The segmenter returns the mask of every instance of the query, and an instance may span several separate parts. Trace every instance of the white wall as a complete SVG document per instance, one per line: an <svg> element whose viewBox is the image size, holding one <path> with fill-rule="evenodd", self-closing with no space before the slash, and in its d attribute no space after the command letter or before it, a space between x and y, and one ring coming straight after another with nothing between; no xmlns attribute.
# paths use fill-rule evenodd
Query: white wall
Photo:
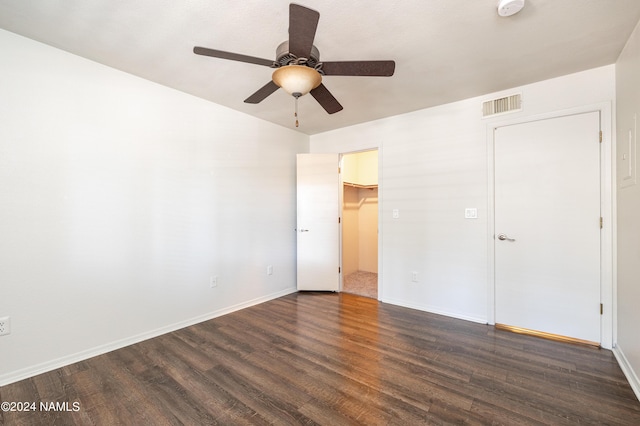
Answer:
<svg viewBox="0 0 640 426"><path fill-rule="evenodd" d="M360 258L359 253L360 249L359 228L359 209L360 201L358 188L345 185L343 186L342 209L342 273L343 277L358 271Z"/></svg>
<svg viewBox="0 0 640 426"><path fill-rule="evenodd" d="M344 185L343 192L342 233L342 273L344 277L353 272L361 271L378 273L378 188L360 188Z"/></svg>
<svg viewBox="0 0 640 426"><path fill-rule="evenodd" d="M373 148L379 148L380 176L381 301L402 305L485 323L490 319L488 203L488 152L487 129L490 123L505 120L507 115L486 121L481 118L481 101L519 92L523 95L523 111L509 114L510 120L615 100L615 67L611 65L502 92L311 136L310 152L349 152ZM475 220L464 220L465 207L477 207L479 218ZM411 282L411 271L418 272L418 283ZM392 219L392 209L399 209L399 219Z"/></svg>
<svg viewBox="0 0 640 426"><path fill-rule="evenodd" d="M256 119L0 30L0 317L11 316L12 334L0 337L0 385L260 301L295 291L295 153L308 151L308 136ZM218 288L209 288L211 275L218 276ZM273 265L273 275L266 275L266 265Z"/></svg>
<svg viewBox="0 0 640 426"><path fill-rule="evenodd" d="M342 181L361 185L378 185L378 152L375 150L361 152L351 153L342 157Z"/></svg>
<svg viewBox="0 0 640 426"><path fill-rule="evenodd" d="M638 127L640 123L640 22L629 40L616 65L617 105L617 158L618 178L617 207L617 307L618 317L616 354L639 399L640 395L640 268L640 190L637 179L638 156L636 147Z"/></svg>
<svg viewBox="0 0 640 426"><path fill-rule="evenodd" d="M378 273L378 188L366 189L361 187L358 191L359 204L360 204L358 220L359 256L359 270L367 272Z"/></svg>

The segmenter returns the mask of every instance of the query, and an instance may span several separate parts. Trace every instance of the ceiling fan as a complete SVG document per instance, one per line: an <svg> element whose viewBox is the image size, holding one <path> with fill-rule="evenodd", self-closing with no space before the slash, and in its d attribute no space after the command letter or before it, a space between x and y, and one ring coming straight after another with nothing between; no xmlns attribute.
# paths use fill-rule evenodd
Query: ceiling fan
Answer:
<svg viewBox="0 0 640 426"><path fill-rule="evenodd" d="M319 12L293 3L289 7L289 40L282 43L276 48L276 61L196 46L193 50L195 54L261 65L275 68L271 81L243 101L247 103L257 104L281 87L296 99L309 92L330 115L344 109L322 82L322 76L392 76L395 69L395 62L386 60L321 62L319 52L313 43L319 19Z"/></svg>

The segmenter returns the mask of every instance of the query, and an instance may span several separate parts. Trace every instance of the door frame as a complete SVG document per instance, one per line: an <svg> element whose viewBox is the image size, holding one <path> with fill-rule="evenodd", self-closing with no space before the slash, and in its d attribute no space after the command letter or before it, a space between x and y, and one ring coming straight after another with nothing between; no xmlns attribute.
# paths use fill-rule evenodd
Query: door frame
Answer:
<svg viewBox="0 0 640 426"><path fill-rule="evenodd" d="M487 223L488 283L487 318L489 324L495 325L495 211L494 207L495 193L494 157L495 149L495 129L500 127L537 121L590 112L599 112L602 137L600 161L601 170L600 183L600 191L601 195L600 204L603 221L600 244L600 299L603 306L603 313L600 318L601 334L601 347L611 350L616 340L615 320L617 310L615 295L615 285L616 281L615 270L616 259L615 242L616 217L615 204L615 179L613 163L615 156L615 144L613 140L612 121L612 107L610 101L589 105L530 116L523 116L487 123L486 128L488 186Z"/></svg>
<svg viewBox="0 0 640 426"><path fill-rule="evenodd" d="M340 243L339 248L340 270L339 279L339 292L343 291L343 280L344 276L342 272L344 270L343 261L343 220L342 215L344 198L343 189L344 184L342 171L343 163L343 157L346 155L372 151L376 151L378 159L378 219L377 224L378 264L377 273L378 277L377 284L377 300L382 301L382 241L382 224L381 220L382 216L382 175L381 146L375 146L352 151L347 151L339 153L339 166L341 171L339 177L339 186L340 184L339 195L340 214L341 220L339 226L339 239Z"/></svg>

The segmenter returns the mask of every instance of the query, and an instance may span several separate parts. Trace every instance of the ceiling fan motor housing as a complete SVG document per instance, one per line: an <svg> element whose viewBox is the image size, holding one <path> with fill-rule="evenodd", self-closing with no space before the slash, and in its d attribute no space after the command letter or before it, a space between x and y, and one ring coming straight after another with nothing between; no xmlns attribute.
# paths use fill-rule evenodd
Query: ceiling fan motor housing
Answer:
<svg viewBox="0 0 640 426"><path fill-rule="evenodd" d="M320 72L318 65L321 64L319 60L320 57L319 50L313 45L311 51L309 58L299 58L289 52L289 42L288 40L281 43L276 50L276 66L284 66L293 64L298 65L305 65L311 68L317 69Z"/></svg>

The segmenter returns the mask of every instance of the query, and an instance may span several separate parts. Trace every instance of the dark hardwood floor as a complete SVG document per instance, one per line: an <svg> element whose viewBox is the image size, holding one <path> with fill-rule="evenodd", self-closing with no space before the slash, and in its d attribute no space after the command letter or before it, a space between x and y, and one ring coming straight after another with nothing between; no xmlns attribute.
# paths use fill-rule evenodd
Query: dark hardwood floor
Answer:
<svg viewBox="0 0 640 426"><path fill-rule="evenodd" d="M67 402L69 411L45 411L1 413L3 425L80 425L247 424L400 425L425 424L551 424L599 424L640 425L640 405L610 351L544 340L497 330L492 327L385 304L372 299L347 294L299 293L287 296L0 388L2 402L59 402L58 410Z"/></svg>

